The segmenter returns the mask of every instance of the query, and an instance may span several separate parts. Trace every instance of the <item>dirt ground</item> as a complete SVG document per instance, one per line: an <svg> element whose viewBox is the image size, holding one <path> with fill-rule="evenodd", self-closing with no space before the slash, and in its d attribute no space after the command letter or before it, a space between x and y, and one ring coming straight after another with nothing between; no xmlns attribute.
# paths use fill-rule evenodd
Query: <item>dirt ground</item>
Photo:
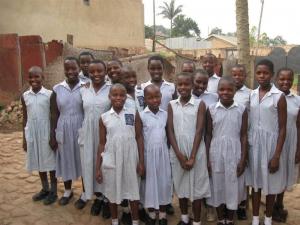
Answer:
<svg viewBox="0 0 300 225"><path fill-rule="evenodd" d="M64 207L60 206L56 203L50 206L45 206L41 203L32 202L31 196L40 190L40 183L39 178L36 173L31 175L25 171L25 154L22 148L22 132L0 132L0 225L46 225L50 224L65 225L78 225L89 224L106 225L110 224L110 220L104 220L98 216L95 217L90 215L90 209L92 202L89 202L87 206L81 211L75 209L74 204L81 191L81 186L79 181L75 182L74 187L75 196L72 200L70 204ZM288 220L286 224L291 225L300 225L300 184L293 191L286 194L285 201L285 205L289 212ZM176 211L175 216L169 217L169 224L173 225L177 224L179 217L179 213L178 204L174 202ZM58 190L59 198L63 192L63 185L60 181ZM250 221L237 222L238 225L250 225ZM211 223L203 222L204 225L212 225L217 223ZM261 210L261 215L263 215L264 207ZM277 225L277 223L272 223Z"/></svg>

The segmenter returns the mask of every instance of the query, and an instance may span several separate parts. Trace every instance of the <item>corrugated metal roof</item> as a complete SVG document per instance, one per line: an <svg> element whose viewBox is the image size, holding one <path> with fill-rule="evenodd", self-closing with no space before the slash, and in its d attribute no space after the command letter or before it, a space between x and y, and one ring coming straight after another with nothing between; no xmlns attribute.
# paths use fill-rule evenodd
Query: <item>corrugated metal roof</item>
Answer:
<svg viewBox="0 0 300 225"><path fill-rule="evenodd" d="M192 37L188 38L184 37L178 37L174 38L169 38L165 40L166 45L168 48L175 49L189 50L198 49L208 49L212 46L210 41L202 40L196 37Z"/></svg>
<svg viewBox="0 0 300 225"><path fill-rule="evenodd" d="M204 40L208 40L214 37L217 38L218 38L227 42L228 42L233 45L237 45L237 38L232 36L216 35L210 35L209 37Z"/></svg>

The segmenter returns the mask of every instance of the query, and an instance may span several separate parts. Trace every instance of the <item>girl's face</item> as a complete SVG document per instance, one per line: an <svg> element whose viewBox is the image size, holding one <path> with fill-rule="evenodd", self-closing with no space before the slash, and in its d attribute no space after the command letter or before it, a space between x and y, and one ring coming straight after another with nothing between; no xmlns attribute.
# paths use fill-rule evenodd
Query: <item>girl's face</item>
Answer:
<svg viewBox="0 0 300 225"><path fill-rule="evenodd" d="M80 68L82 70L83 74L87 75L89 72L89 65L93 59L92 58L90 55L82 55L79 60Z"/></svg>
<svg viewBox="0 0 300 225"><path fill-rule="evenodd" d="M74 60L66 60L64 63L64 69L65 75L67 78L68 83L74 84L79 82L79 76L78 78L79 71L79 67L76 61Z"/></svg>
<svg viewBox="0 0 300 225"><path fill-rule="evenodd" d="M214 68L216 65L215 59L214 58L209 56L205 56L203 59L203 61L202 65L204 70L206 70L209 75L215 74L214 73Z"/></svg>
<svg viewBox="0 0 300 225"><path fill-rule="evenodd" d="M177 78L177 87L178 93L179 93L181 97L185 98L191 96L191 92L193 88L193 81L192 77L186 76L180 76L180 74Z"/></svg>
<svg viewBox="0 0 300 225"><path fill-rule="evenodd" d="M152 81L158 82L162 81L163 71L163 65L161 61L159 60L151 60L148 66L148 70L150 74Z"/></svg>
<svg viewBox="0 0 300 225"><path fill-rule="evenodd" d="M91 64L90 64L88 68L89 68L90 79L91 79L93 84L101 84L105 82L105 73L106 73L104 65L100 63L93 63Z"/></svg>
<svg viewBox="0 0 300 225"><path fill-rule="evenodd" d="M145 97L145 102L148 106L150 110L155 110L159 109L159 107L161 103L161 94L159 89L157 88L152 88L148 89L146 94Z"/></svg>
<svg viewBox="0 0 300 225"><path fill-rule="evenodd" d="M31 86L33 91L37 91L41 89L42 86L43 76L42 72L36 71L32 72L30 72L28 78L29 85Z"/></svg>
<svg viewBox="0 0 300 225"><path fill-rule="evenodd" d="M234 67L233 69L232 67L231 73L233 81L234 79L235 84L238 89L242 87L243 86L246 79L246 75L244 70L241 68Z"/></svg>
<svg viewBox="0 0 300 225"><path fill-rule="evenodd" d="M107 65L107 73L113 84L117 83L121 83L121 66L118 62L114 61L110 61Z"/></svg>
<svg viewBox="0 0 300 225"><path fill-rule="evenodd" d="M185 72L194 73L194 65L191 63L184 63L182 66L182 72Z"/></svg>
<svg viewBox="0 0 300 225"><path fill-rule="evenodd" d="M123 88L114 88L110 91L109 96L109 97L111 101L111 103L114 108L119 108L117 109L123 108L124 105L127 97L126 89L125 91Z"/></svg>
<svg viewBox="0 0 300 225"><path fill-rule="evenodd" d="M133 71L124 71L122 74L123 83L127 90L128 89L132 89L130 90L134 89L137 84L137 80L136 73Z"/></svg>
<svg viewBox="0 0 300 225"><path fill-rule="evenodd" d="M228 105L232 104L235 93L235 86L231 83L230 82L222 81L219 85L218 89L218 93L220 100L223 105Z"/></svg>
<svg viewBox="0 0 300 225"><path fill-rule="evenodd" d="M273 75L273 74L269 68L268 66L264 65L259 65L256 67L256 71L255 73L256 79L260 86L265 87L271 86L270 85L271 79Z"/></svg>
<svg viewBox="0 0 300 225"><path fill-rule="evenodd" d="M291 72L286 70L283 70L278 74L277 79L277 85L280 91L281 91L287 94L290 92L291 86L292 88L294 78Z"/></svg>
<svg viewBox="0 0 300 225"><path fill-rule="evenodd" d="M194 77L194 82L193 93L198 96L199 96L204 93L204 92L207 88L208 82L208 77L207 75L197 74Z"/></svg>

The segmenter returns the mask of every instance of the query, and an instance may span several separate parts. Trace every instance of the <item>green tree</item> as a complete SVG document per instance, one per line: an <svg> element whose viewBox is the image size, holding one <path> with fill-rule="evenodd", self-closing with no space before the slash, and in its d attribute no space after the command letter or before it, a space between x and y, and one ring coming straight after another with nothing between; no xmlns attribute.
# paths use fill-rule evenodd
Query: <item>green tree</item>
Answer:
<svg viewBox="0 0 300 225"><path fill-rule="evenodd" d="M176 7L175 4L175 0L171 0L170 4L166 3L168 2L163 2L163 6L160 6L161 12L158 14L164 16L162 17L170 20L170 37L172 37L173 19L182 12L182 5L180 5Z"/></svg>
<svg viewBox="0 0 300 225"><path fill-rule="evenodd" d="M209 35L223 35L222 30L221 28L216 27L212 29Z"/></svg>
<svg viewBox="0 0 300 225"><path fill-rule="evenodd" d="M144 26L145 32L145 37L146 39L153 38L154 35L153 30L153 26L151 26L151 27L146 25Z"/></svg>
<svg viewBox="0 0 300 225"><path fill-rule="evenodd" d="M279 36L277 36L273 39L270 40L271 44L271 45L275 46L282 45L286 45L287 43L288 42L284 39L282 38L284 37L277 35Z"/></svg>
<svg viewBox="0 0 300 225"><path fill-rule="evenodd" d="M173 33L173 37L178 37L182 36L189 37L196 36L200 37L200 30L197 23L192 19L183 15L178 15L174 20L174 27L172 33Z"/></svg>

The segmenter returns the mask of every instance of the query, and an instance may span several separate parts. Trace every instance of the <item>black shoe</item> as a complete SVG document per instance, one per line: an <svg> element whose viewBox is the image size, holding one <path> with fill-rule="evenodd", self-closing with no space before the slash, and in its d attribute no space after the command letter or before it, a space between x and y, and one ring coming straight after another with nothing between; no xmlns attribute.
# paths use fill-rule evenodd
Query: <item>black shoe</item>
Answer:
<svg viewBox="0 0 300 225"><path fill-rule="evenodd" d="M68 204L72 197L73 197L73 193L72 191L69 197L61 197L59 200L59 205L63 206Z"/></svg>
<svg viewBox="0 0 300 225"><path fill-rule="evenodd" d="M96 216L98 216L100 213L102 208L103 202L103 201L96 198L93 203L92 207L91 208L91 215Z"/></svg>
<svg viewBox="0 0 300 225"><path fill-rule="evenodd" d="M238 220L247 220L247 216L246 209L244 208L238 208L237 211L236 210Z"/></svg>
<svg viewBox="0 0 300 225"><path fill-rule="evenodd" d="M168 204L166 207L166 213L169 215L173 215L174 213L174 209L172 205L173 204Z"/></svg>
<svg viewBox="0 0 300 225"><path fill-rule="evenodd" d="M272 216L272 220L277 221L275 222L285 223L287 219L288 213L288 211L284 209L284 207L277 204L275 204L273 208Z"/></svg>
<svg viewBox="0 0 300 225"><path fill-rule="evenodd" d="M167 219L165 218L159 220L159 225L167 225L168 223Z"/></svg>
<svg viewBox="0 0 300 225"><path fill-rule="evenodd" d="M147 214L144 208L140 209L139 210L139 220L145 223L145 222L147 218Z"/></svg>
<svg viewBox="0 0 300 225"><path fill-rule="evenodd" d="M56 193L50 192L49 191L49 195L44 199L43 203L44 205L48 205L52 204L56 201L58 197Z"/></svg>
<svg viewBox="0 0 300 225"><path fill-rule="evenodd" d="M181 221L176 225L191 225L191 221L187 222L189 223L183 223L185 222Z"/></svg>
<svg viewBox="0 0 300 225"><path fill-rule="evenodd" d="M109 204L108 202L103 202L102 209L102 217L105 219L109 219L111 216Z"/></svg>
<svg viewBox="0 0 300 225"><path fill-rule="evenodd" d="M75 202L74 206L76 206L74 207L80 210L84 208L86 205L88 203L80 198Z"/></svg>
<svg viewBox="0 0 300 225"><path fill-rule="evenodd" d="M123 225L132 225L132 221L131 214L129 213L125 213L123 212L122 214L121 221Z"/></svg>
<svg viewBox="0 0 300 225"><path fill-rule="evenodd" d="M32 200L35 201L40 201L44 199L49 195L49 191L46 191L42 189L38 194L37 192L34 196L33 194Z"/></svg>

